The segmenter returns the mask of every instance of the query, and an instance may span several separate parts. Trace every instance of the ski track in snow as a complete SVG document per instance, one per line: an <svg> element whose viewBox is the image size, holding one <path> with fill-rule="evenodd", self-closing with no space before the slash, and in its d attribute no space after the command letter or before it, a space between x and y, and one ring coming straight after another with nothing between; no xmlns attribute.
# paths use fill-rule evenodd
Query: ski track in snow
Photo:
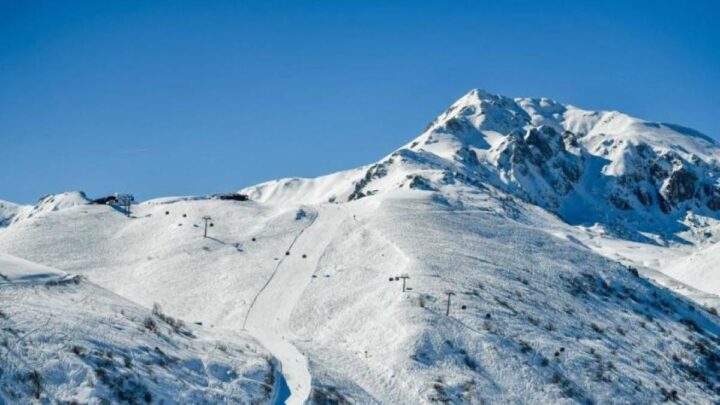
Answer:
<svg viewBox="0 0 720 405"><path fill-rule="evenodd" d="M270 276L266 282L258 292L253 299L249 306L244 319L242 329L245 330L249 316L252 311L259 296L264 292L267 287L272 281L278 271L280 267L288 256L284 254L278 262ZM313 224L317 218L318 214L316 211L311 220L295 237L287 248L286 252L290 252L299 238L304 233L306 229L313 225Z"/></svg>
<svg viewBox="0 0 720 405"><path fill-rule="evenodd" d="M283 376L290 390L290 395L286 400L286 405L303 404L309 397L311 390L311 377L307 358L292 342L297 339L290 328L291 315L304 290L308 285L325 248L330 242L335 232L328 232L328 228L334 230L345 217L338 207L317 210L308 225L301 230L288 247L289 256L284 253L268 280L256 295L247 311L243 324L243 329L260 341L280 362ZM302 258L305 253L308 258Z"/></svg>

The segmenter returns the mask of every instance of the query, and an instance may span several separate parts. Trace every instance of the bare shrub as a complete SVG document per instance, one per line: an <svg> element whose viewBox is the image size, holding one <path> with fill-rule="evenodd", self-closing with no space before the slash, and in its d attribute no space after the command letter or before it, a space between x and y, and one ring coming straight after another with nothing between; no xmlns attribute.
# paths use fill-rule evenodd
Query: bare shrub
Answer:
<svg viewBox="0 0 720 405"><path fill-rule="evenodd" d="M146 317L143 322L143 326L148 330L153 332L158 333L158 327L156 322L154 321L152 317Z"/></svg>
<svg viewBox="0 0 720 405"><path fill-rule="evenodd" d="M158 317L164 322L170 326L175 333L182 334L191 335L190 331L186 327L185 323L181 320L170 316L164 313L161 307L158 303L153 303L152 314Z"/></svg>

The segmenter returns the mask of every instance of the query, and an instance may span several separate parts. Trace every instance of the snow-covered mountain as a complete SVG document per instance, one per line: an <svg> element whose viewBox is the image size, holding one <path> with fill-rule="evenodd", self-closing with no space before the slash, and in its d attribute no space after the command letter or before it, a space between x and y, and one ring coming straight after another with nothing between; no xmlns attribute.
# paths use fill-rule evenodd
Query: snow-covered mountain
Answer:
<svg viewBox="0 0 720 405"><path fill-rule="evenodd" d="M473 89L432 122L420 136L372 166L315 179L285 179L267 183L244 190L256 199L266 201L291 199L311 203L352 200L402 187L438 190L453 188L456 183L474 189L480 183L492 186L556 213L571 224L603 224L628 236L642 239L640 232L654 232L668 238L688 227L683 222L687 211L713 218L720 217L720 185L718 181L720 149L712 139L693 130L676 125L644 121L615 111L588 111L546 99L510 98Z"/></svg>
<svg viewBox="0 0 720 405"><path fill-rule="evenodd" d="M250 202L198 197L163 198L134 205L130 217L107 205L93 204L80 192L48 196L32 207L9 205L0 215L8 218L0 228L0 251L86 277L98 291L104 288L149 309L156 301L171 315L194 325L194 333L262 344L280 366L276 382L262 402L271 397L291 403L419 404L424 403L562 404L581 403L715 403L720 401L720 320L715 314L720 300L658 272L714 240L718 226L715 212L717 148L711 139L674 125L650 123L614 112L589 112L543 99L512 99L472 90L431 123L419 137L374 164L314 179L285 179L245 188ZM211 216L208 239L203 237L206 216ZM262 350L253 350L248 359L263 358ZM43 357L30 352L28 357L43 365ZM93 378L92 385L108 387L102 379ZM64 390L83 385L65 381ZM137 307L139 320L149 311Z"/></svg>

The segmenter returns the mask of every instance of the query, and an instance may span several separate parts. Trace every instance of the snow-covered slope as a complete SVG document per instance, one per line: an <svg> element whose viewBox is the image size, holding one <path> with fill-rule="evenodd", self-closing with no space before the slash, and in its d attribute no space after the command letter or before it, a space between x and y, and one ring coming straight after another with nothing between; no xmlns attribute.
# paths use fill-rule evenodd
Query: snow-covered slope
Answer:
<svg viewBox="0 0 720 405"><path fill-rule="evenodd" d="M667 274L678 279L682 279L687 284L700 290L720 296L720 244L716 243L706 248L693 253L687 256L682 257L668 263L663 270Z"/></svg>
<svg viewBox="0 0 720 405"><path fill-rule="evenodd" d="M34 217L43 216L51 212L72 208L89 204L90 202L82 191L71 191L62 193L46 195L40 198L36 204L32 206L26 205L20 205L5 201L0 200L0 228L11 224L14 222Z"/></svg>
<svg viewBox="0 0 720 405"><path fill-rule="evenodd" d="M485 403L715 403L720 401L720 319L709 310L642 276L686 255L694 245L712 244L719 228L714 203L718 149L710 139L677 126L651 123L613 112L590 112L544 99L512 99L473 90L449 108L417 138L374 164L314 179L283 179L243 189L252 201L232 201L198 197L164 198L135 205L129 217L108 206L89 204L83 195L48 196L0 230L0 251L87 277L98 285L148 308L158 301L170 314L205 326L231 340L246 333L260 341L282 367L277 379L287 383L289 403L356 403L360 404ZM680 283L664 279L660 282L694 298L701 295ZM203 217L213 217L205 239ZM619 262L638 264L639 272Z"/></svg>
<svg viewBox="0 0 720 405"><path fill-rule="evenodd" d="M89 204L90 200L86 197L84 193L80 191L71 191L58 194L52 194L44 196L30 209L21 217L18 219L30 218L34 216L42 216L48 213L66 209L69 209Z"/></svg>
<svg viewBox="0 0 720 405"><path fill-rule="evenodd" d="M154 301L181 318L239 333L244 328L263 342L278 360L296 402L308 397L317 402L342 399L359 403L479 403L482 398L494 403L657 402L678 395L690 404L718 400L716 367L718 320L703 309L658 287L572 241L556 237L543 230L567 226L551 215L491 188L458 188L453 199L436 192L408 189L342 204L303 206L193 199L174 199L137 205L131 219L107 206L84 206L18 222L0 232L0 249L83 274L95 282L149 307ZM209 239L203 239L200 217L209 214L214 218ZM406 272L410 289L403 294L400 281L387 281ZM445 316L447 294L453 292L450 317Z"/></svg>
<svg viewBox="0 0 720 405"><path fill-rule="evenodd" d="M6 226L13 222L27 207L19 205L9 202L0 200L0 227Z"/></svg>
<svg viewBox="0 0 720 405"><path fill-rule="evenodd" d="M245 403L269 401L275 384L275 371L268 354L251 339L238 335L213 335L169 317L158 310L153 313L81 278L11 256L0 253L0 403L201 403L222 402Z"/></svg>

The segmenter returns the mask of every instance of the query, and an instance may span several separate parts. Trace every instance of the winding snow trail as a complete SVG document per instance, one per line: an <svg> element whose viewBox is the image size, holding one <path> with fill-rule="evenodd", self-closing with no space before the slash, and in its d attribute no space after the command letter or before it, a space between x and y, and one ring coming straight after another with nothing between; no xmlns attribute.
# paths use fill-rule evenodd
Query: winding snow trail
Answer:
<svg viewBox="0 0 720 405"><path fill-rule="evenodd" d="M245 318L244 328L264 345L281 362L282 372L291 393L285 404L302 404L308 399L311 389L311 378L307 359L301 351L292 343L296 338L290 329L290 318L295 307L312 278L319 260L327 246L335 235L334 231L347 215L340 207L319 207L314 218L298 235L288 249L290 256L283 256L271 277L255 298Z"/></svg>

